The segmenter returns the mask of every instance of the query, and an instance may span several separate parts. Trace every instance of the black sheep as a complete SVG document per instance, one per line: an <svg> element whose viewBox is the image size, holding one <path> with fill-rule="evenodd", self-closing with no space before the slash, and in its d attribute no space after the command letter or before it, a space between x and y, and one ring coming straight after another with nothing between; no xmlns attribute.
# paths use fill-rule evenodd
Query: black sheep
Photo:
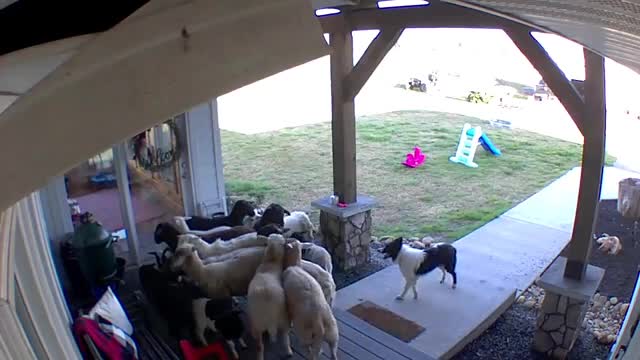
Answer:
<svg viewBox="0 0 640 360"><path fill-rule="evenodd" d="M221 226L228 226L233 227L242 225L245 216L253 217L255 214L255 206L250 202L246 200L239 200L235 202L229 215L223 216L214 216L210 218L198 216L193 216L185 221L190 230L205 231Z"/></svg>
<svg viewBox="0 0 640 360"><path fill-rule="evenodd" d="M280 205L275 203L271 203L265 210L261 218L254 227L257 230L267 225L272 224L278 225L279 227L284 228L284 219L285 215L290 215L289 211Z"/></svg>
<svg viewBox="0 0 640 360"><path fill-rule="evenodd" d="M190 335L194 328L194 321L192 313L192 303L193 299L203 297L204 293L194 285L180 281L176 281L173 274L160 271L152 264L148 265L144 265L139 268L139 277L144 292L149 301L155 306L161 316L167 321L168 325L169 333L172 337L181 338L185 330Z"/></svg>

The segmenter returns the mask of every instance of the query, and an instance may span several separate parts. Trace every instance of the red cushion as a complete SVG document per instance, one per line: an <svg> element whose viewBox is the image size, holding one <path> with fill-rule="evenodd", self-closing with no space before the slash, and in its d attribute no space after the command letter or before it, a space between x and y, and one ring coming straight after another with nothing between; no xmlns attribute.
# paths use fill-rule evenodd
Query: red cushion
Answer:
<svg viewBox="0 0 640 360"><path fill-rule="evenodd" d="M230 360L230 358L226 352L224 346L219 342L213 343L205 347L195 348L189 341L185 340L180 340L180 346L185 360L199 360L211 357L213 355L217 356L217 360Z"/></svg>

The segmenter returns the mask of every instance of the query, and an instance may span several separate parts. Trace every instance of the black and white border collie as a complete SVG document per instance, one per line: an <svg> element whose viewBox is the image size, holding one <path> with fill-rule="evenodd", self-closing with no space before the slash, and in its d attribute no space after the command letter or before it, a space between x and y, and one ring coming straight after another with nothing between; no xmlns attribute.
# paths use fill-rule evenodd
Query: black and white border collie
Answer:
<svg viewBox="0 0 640 360"><path fill-rule="evenodd" d="M456 249L451 244L443 243L436 243L423 250L413 248L403 244L403 238L400 237L387 244L380 252L384 254L384 258L391 258L393 262L398 264L401 272L405 280L405 287L401 294L396 297L397 300L403 300L408 290L411 288L415 299L418 297L416 289L416 284L419 277L433 271L437 266L442 272L442 278L440 284L444 283L447 272L451 274L453 279L453 283L452 288L456 288L457 282L457 278L455 270L457 258Z"/></svg>

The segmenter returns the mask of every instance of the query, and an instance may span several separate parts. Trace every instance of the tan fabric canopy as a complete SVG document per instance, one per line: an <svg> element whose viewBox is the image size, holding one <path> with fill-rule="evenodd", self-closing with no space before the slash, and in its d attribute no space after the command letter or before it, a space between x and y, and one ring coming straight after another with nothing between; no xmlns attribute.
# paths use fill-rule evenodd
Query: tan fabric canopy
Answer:
<svg viewBox="0 0 640 360"><path fill-rule="evenodd" d="M29 193L46 184L48 180L104 149L175 114L245 85L327 54L328 50L321 28L308 1L290 0L244 0L197 0L186 2L179 0L158 0L150 2L121 23L82 45L74 55L18 99L0 115L0 210L5 209Z"/></svg>
<svg viewBox="0 0 640 360"><path fill-rule="evenodd" d="M529 25L561 35L582 45L602 55L618 62L640 73L640 0L540 0L536 1L526 0L444 0L450 3L487 11L499 15L522 21Z"/></svg>

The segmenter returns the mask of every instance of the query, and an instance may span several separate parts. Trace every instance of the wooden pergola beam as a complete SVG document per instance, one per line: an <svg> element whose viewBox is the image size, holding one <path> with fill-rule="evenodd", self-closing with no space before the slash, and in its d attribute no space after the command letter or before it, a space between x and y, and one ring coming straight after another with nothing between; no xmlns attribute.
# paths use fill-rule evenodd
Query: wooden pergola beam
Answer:
<svg viewBox="0 0 640 360"><path fill-rule="evenodd" d="M530 32L525 29L520 28L506 27L504 30L521 52L529 61L540 74L545 82L563 105L582 134L585 134L584 118L585 114L585 102L570 80L566 77L564 73L553 60L540 43L534 38Z"/></svg>
<svg viewBox="0 0 640 360"><path fill-rule="evenodd" d="M364 53L356 65L344 79L345 93L346 100L353 100L357 95L391 48L396 44L404 29L400 28L383 28L373 40Z"/></svg>
<svg viewBox="0 0 640 360"><path fill-rule="evenodd" d="M446 3L433 3L427 6L420 6L389 8L385 9L373 8L354 9L344 13L318 17L325 33L332 33L340 30L343 22L349 23L352 30L371 30L387 28L474 28L501 29L508 26L529 29L528 27L504 18L477 10Z"/></svg>
<svg viewBox="0 0 640 360"><path fill-rule="evenodd" d="M584 48L585 64L585 77L584 90L585 94L584 139L580 185L576 214L571 241L567 249L567 262L564 277L581 280L585 273L588 263L593 241L592 237L597 216L600 197L605 153L606 111L605 98L605 73L604 58Z"/></svg>
<svg viewBox="0 0 640 360"><path fill-rule="evenodd" d="M340 201L348 204L356 202L357 198L356 175L356 134L354 98L346 96L345 78L350 74L353 68L353 39L351 30L343 23L342 30L330 33L330 45L332 50L330 58L331 80L332 126L332 144L333 166L334 194L338 196Z"/></svg>

